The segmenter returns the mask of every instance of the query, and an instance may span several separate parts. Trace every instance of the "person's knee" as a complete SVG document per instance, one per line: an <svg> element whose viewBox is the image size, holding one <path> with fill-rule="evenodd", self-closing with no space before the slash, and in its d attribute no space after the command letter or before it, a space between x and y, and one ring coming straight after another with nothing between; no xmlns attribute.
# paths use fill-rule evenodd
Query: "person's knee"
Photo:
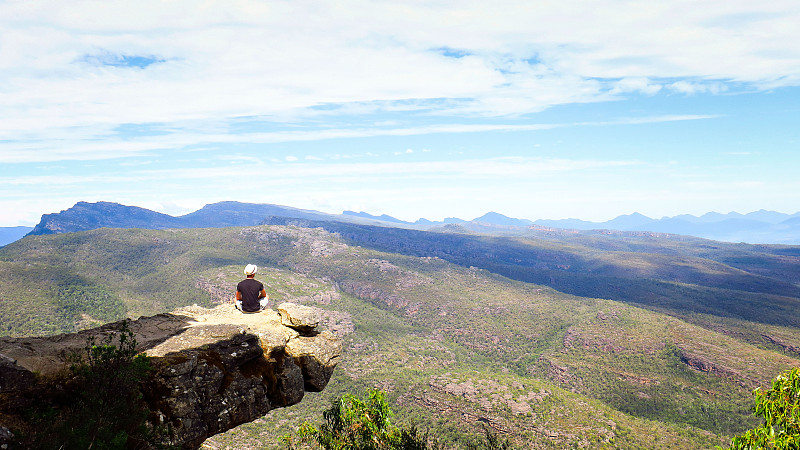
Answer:
<svg viewBox="0 0 800 450"><path fill-rule="evenodd" d="M268 302L268 298L265 297L265 298L260 299L260 307L262 310L267 308Z"/></svg>

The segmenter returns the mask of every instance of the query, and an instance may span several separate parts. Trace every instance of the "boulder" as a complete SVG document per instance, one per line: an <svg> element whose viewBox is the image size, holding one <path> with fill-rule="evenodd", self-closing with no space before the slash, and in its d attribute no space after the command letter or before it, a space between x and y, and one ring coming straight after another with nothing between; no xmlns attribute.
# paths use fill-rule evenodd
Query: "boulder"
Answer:
<svg viewBox="0 0 800 450"><path fill-rule="evenodd" d="M227 303L211 310L195 306L165 314L141 318L128 324L135 337L138 350L150 356L154 369L142 386L143 397L151 411L151 425L171 430L160 443L187 449L197 448L209 437L258 418L275 408L300 403L306 390L319 391L325 387L341 355L342 346L338 338L329 332L302 335L295 329L284 326L278 313L269 310L256 314L243 314ZM90 336L98 342L120 327L118 322L82 332L42 338L0 338L0 422L0 440L25 421L18 414L26 402L47 400L47 383L68 372L67 354L84 349ZM303 319L301 329L309 330L310 321Z"/></svg>
<svg viewBox="0 0 800 450"><path fill-rule="evenodd" d="M320 315L316 308L294 304L294 303L285 302L280 304L277 308L281 318L281 323L286 326L297 330L303 333L308 333L315 329L318 325L320 321Z"/></svg>

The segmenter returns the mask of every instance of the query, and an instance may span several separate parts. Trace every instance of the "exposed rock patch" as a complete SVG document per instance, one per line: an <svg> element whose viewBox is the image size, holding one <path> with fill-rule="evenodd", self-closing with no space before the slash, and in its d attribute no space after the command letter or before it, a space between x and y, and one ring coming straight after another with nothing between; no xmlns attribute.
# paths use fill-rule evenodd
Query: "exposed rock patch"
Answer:
<svg viewBox="0 0 800 450"><path fill-rule="evenodd" d="M342 348L340 339L328 331L317 332L314 328L304 327L302 332L282 325L279 313L269 310L256 314L242 314L228 303L210 310L195 306L130 322L129 327L136 337L138 349L151 357L154 369L143 387L144 398L150 408L153 425L169 425L170 430L163 443L189 449L198 448L206 438L262 416L272 409L298 403L307 391L319 391L325 387L341 355ZM46 380L67 370L66 357L70 352L83 349L90 335L98 341L118 328L118 324L111 324L77 333L40 338L0 338L0 393L4 400L0 406L0 429L19 427L19 412L7 405L20 405L32 389L45 390L37 380Z"/></svg>
<svg viewBox="0 0 800 450"><path fill-rule="evenodd" d="M740 385L745 386L742 375L739 371L714 362L709 358L701 354L695 353L678 346L680 353L679 355L682 362L692 369L701 372L705 372L720 377L738 381Z"/></svg>
<svg viewBox="0 0 800 450"><path fill-rule="evenodd" d="M766 334L761 335L769 342L782 348L785 353L789 353L800 356L800 347L791 344L786 342L782 339L778 337Z"/></svg>
<svg viewBox="0 0 800 450"><path fill-rule="evenodd" d="M214 281L209 280L203 277L197 277L194 281L196 287L208 293L214 303L220 304L228 302L233 298L236 291L236 285L237 284L218 279Z"/></svg>
<svg viewBox="0 0 800 450"><path fill-rule="evenodd" d="M429 381L429 387L433 389L468 401L479 405L483 411L489 413L505 407L510 408L513 413L519 415L529 414L533 411L531 405L541 403L550 393L542 389L537 392L532 390L522 393L512 393L508 386L493 380L465 380L451 379L446 376L432 377ZM525 390L523 385L513 386L515 390Z"/></svg>

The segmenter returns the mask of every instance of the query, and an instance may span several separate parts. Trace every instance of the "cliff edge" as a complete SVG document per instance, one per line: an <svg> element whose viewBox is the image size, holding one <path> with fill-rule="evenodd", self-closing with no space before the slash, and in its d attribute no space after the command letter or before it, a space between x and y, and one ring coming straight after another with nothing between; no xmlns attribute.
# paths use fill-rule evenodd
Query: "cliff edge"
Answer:
<svg viewBox="0 0 800 450"><path fill-rule="evenodd" d="M135 337L138 350L150 356L153 369L142 387L143 397L151 412L149 419L152 425L169 430L162 443L188 449L198 448L206 438L258 418L275 408L300 403L305 391L320 391L325 387L339 359L342 348L339 338L327 331L317 332L313 308L286 303L278 306L279 312L269 310L254 314L243 314L227 304L210 309L194 306L129 322L128 327ZM45 384L68 372L68 355L84 349L89 338L94 337L97 342L119 329L120 322L76 333L37 338L0 338L0 446L13 446L12 430L25 427L23 412L30 403L42 399L30 393L47 391Z"/></svg>

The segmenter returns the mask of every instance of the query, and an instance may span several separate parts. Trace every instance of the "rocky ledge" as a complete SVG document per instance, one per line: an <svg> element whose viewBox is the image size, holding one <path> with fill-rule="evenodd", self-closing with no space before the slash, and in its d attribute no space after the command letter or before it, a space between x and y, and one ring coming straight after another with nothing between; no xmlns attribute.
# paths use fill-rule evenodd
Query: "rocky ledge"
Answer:
<svg viewBox="0 0 800 450"><path fill-rule="evenodd" d="M149 420L170 430L163 443L188 449L197 448L206 438L258 418L273 409L299 403L307 391L320 391L325 387L339 359L342 347L339 338L327 331L316 331L317 319L311 308L285 303L278 306L280 313L270 310L254 314L243 314L227 304L210 309L193 306L170 313L130 321L129 328L135 336L138 350L150 356L154 369L143 387L144 398L152 412ZM10 431L24 426L24 421L19 415L31 397L30 392L68 369L67 354L83 349L92 335L98 342L119 328L118 323L76 333L40 338L0 338L0 447L5 448L14 441Z"/></svg>

